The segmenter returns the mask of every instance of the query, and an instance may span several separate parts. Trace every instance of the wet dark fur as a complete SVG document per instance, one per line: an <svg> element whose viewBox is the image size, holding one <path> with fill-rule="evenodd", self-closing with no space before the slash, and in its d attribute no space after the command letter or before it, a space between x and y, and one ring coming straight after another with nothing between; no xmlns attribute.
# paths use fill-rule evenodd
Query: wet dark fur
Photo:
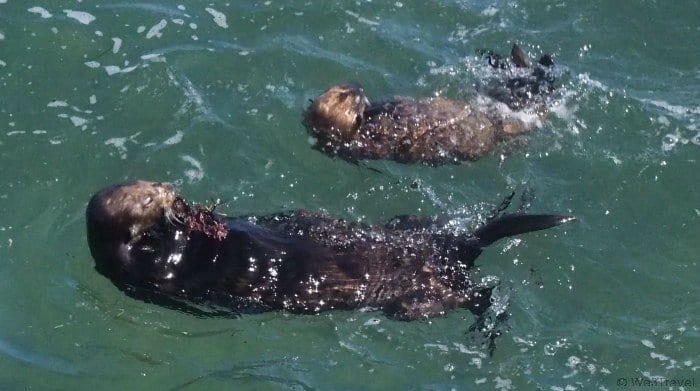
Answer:
<svg viewBox="0 0 700 391"><path fill-rule="evenodd" d="M534 93L540 93L540 79L518 74L507 80L503 91L494 89L495 101L486 99L465 102L440 98L419 98L399 97L372 103L368 100L363 88L358 83L347 83L334 86L313 100L305 112L303 123L316 139L315 147L327 154L337 156L353 162L364 159L382 159L393 160L403 163L421 163L432 165L476 160L486 155L500 142L528 132L537 126L539 121L535 119L525 122L517 114L507 109L526 110L538 114L541 120L546 114L546 107L540 104L525 105ZM527 57L522 50L513 52L513 63L529 68ZM501 67L502 61L491 65Z"/></svg>
<svg viewBox="0 0 700 391"><path fill-rule="evenodd" d="M555 86L554 60L550 54L543 54L536 63L532 64L527 54L517 44L513 44L509 60L491 50L481 49L477 50L477 54L487 59L490 66L505 73L505 83L486 88L485 93L494 99L507 105L513 110L522 110L531 107L546 107L546 100L553 91Z"/></svg>
<svg viewBox="0 0 700 391"><path fill-rule="evenodd" d="M133 234L132 225L140 222L105 217L118 202L108 201L117 188L129 192L132 182L105 189L93 196L86 210L88 240L97 270L133 296L171 306L193 308L186 303L215 305L237 310L264 310L283 309L297 313L313 313L326 310L374 307L397 319L409 320L443 314L448 310L464 307L479 315L489 306L490 290L472 285L470 271L482 249L500 238L552 227L570 221L570 217L551 215L504 215L489 222L470 235L456 235L434 219L409 216L398 217L386 225L370 225L348 222L316 213L300 211L261 217L230 218L187 206L182 198L164 207L160 218L153 225ZM185 224L188 213L207 213L212 222L226 226L223 236ZM166 208L172 208L176 218L166 218Z"/></svg>

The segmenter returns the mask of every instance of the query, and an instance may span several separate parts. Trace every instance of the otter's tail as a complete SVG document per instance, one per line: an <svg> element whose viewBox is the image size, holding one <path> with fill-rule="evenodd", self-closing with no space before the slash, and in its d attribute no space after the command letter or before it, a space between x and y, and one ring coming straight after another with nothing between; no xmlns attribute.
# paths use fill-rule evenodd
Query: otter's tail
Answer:
<svg viewBox="0 0 700 391"><path fill-rule="evenodd" d="M490 221L475 231L474 236L478 242L478 247L483 248L492 244L500 239L524 233L546 229L559 225L567 223L575 220L574 216L549 215L511 214L507 214Z"/></svg>

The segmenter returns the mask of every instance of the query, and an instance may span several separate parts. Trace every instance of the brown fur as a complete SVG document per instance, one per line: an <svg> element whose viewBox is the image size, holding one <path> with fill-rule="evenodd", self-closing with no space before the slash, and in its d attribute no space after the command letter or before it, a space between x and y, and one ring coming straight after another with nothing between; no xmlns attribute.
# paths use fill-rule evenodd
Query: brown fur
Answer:
<svg viewBox="0 0 700 391"><path fill-rule="evenodd" d="M370 104L362 87L354 83L347 83L332 87L314 100L305 112L304 123L317 141L316 147L325 153L353 161L364 159L382 159L393 160L403 163L422 163L432 165L476 160L486 155L500 142L528 132L534 128L536 124L523 121L496 102L484 103L455 101L439 97L414 99L401 97L386 101Z"/></svg>
<svg viewBox="0 0 700 391"><path fill-rule="evenodd" d="M311 313L333 309L349 309L368 306L379 309L396 318L408 320L439 315L462 306L480 315L488 307L490 289L472 284L471 269L482 248L501 238L550 227L570 221L568 217L549 215L519 215L503 216L488 223L470 235L458 235L435 219L403 215L385 226L349 222L313 212L301 211L258 217L227 218L209 210L190 206L167 185L138 181L109 187L97 193L89 202L86 213L89 246L98 271L109 278L113 283L133 296L171 306L188 308L187 303L213 304L234 309L281 309L301 313Z"/></svg>

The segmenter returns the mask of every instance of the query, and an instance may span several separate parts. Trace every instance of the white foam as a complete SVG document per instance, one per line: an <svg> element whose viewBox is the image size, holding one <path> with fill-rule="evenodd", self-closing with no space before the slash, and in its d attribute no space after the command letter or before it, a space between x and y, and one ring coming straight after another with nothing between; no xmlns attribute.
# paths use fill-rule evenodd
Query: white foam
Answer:
<svg viewBox="0 0 700 391"><path fill-rule="evenodd" d="M536 113L528 113L524 111L515 111L511 109L505 104L501 102L497 102L482 96L478 96L476 101L479 106L486 107L491 106L499 114L504 118L511 118L522 122L527 128L538 128L542 127L542 120Z"/></svg>
<svg viewBox="0 0 700 391"><path fill-rule="evenodd" d="M176 114L179 115L183 115L189 110L193 108L195 112L205 117L210 118L218 122L223 123L223 121L214 113L210 110L202 95L188 78L184 76L180 78L176 77L177 76L168 70L168 75L171 81L182 88L186 99Z"/></svg>
<svg viewBox="0 0 700 391"><path fill-rule="evenodd" d="M193 166L193 168L185 170L184 173L188 181L188 183L192 183L197 182L202 180L204 176L204 171L202 167L201 163L191 156L187 155L180 155L181 159L186 162Z"/></svg>
<svg viewBox="0 0 700 391"><path fill-rule="evenodd" d="M104 67L105 71L107 72L108 76L111 76L115 74L123 74L131 72L137 68L138 68L138 64L130 67L120 68L119 66L113 65L109 65Z"/></svg>
<svg viewBox="0 0 700 391"><path fill-rule="evenodd" d="M501 376L497 376L494 380L495 386L494 384L494 389L507 390L512 390L513 388L512 380L505 378L506 379L499 377Z"/></svg>
<svg viewBox="0 0 700 391"><path fill-rule="evenodd" d="M174 145L179 143L182 141L184 134L182 131L177 131L176 134L169 138L162 143L165 145Z"/></svg>
<svg viewBox="0 0 700 391"><path fill-rule="evenodd" d="M700 145L700 133L699 133L692 137L685 137L681 133L679 129L676 129L675 133L669 133L664 136L662 140L662 145L661 147L664 152L668 152L672 150L679 145L685 145L691 143L698 145Z"/></svg>
<svg viewBox="0 0 700 391"><path fill-rule="evenodd" d="M113 45L112 52L116 54L120 50L122 43L123 42L121 38L115 37L112 38L113 42Z"/></svg>
<svg viewBox="0 0 700 391"><path fill-rule="evenodd" d="M139 65L132 65L134 66L122 68L120 72L121 73L127 73L131 72L139 67L137 66Z"/></svg>
<svg viewBox="0 0 700 391"><path fill-rule="evenodd" d="M105 145L111 145L115 147L118 151L121 159L126 159L126 155L127 149L125 145L127 140L129 140L125 137L120 137L122 138L112 138L105 141Z"/></svg>
<svg viewBox="0 0 700 391"><path fill-rule="evenodd" d="M63 11L67 16L76 20L82 24L88 25L96 19L92 14L82 11L67 10L63 10Z"/></svg>
<svg viewBox="0 0 700 391"><path fill-rule="evenodd" d="M622 164L622 160L615 155L610 152L606 152L606 157L610 158L613 162L613 163L617 165L621 165Z"/></svg>
<svg viewBox="0 0 700 391"><path fill-rule="evenodd" d="M138 132L128 137L123 137L111 138L105 141L105 145L111 145L115 147L119 153L121 159L126 159L127 155L127 150L126 146L127 140L135 144L139 144L136 139L142 132Z"/></svg>
<svg viewBox="0 0 700 391"><path fill-rule="evenodd" d="M64 101L54 100L56 101L49 102L47 105L47 107L67 107L68 105L68 103Z"/></svg>
<svg viewBox="0 0 700 391"><path fill-rule="evenodd" d="M213 19L216 24L220 27L224 28L228 28L229 27L227 23L226 16L226 15L212 8L205 8L206 11L213 16Z"/></svg>
<svg viewBox="0 0 700 391"><path fill-rule="evenodd" d="M423 346L426 348L436 348L439 350L444 352L448 352L449 350L448 346L443 344L433 343L425 343Z"/></svg>
<svg viewBox="0 0 700 391"><path fill-rule="evenodd" d="M171 21L175 24L180 25L184 25L184 20L182 19L177 18L175 19L171 19Z"/></svg>
<svg viewBox="0 0 700 391"><path fill-rule="evenodd" d="M344 10L346 14L352 16L357 19L358 22L366 24L372 26L376 26L380 25L380 23L375 21L373 21L361 16L357 13L348 10Z"/></svg>
<svg viewBox="0 0 700 391"><path fill-rule="evenodd" d="M146 36L147 39L150 39L154 37L160 38L162 36L162 32L161 32L167 25L167 20L163 19L155 25L151 27Z"/></svg>
<svg viewBox="0 0 700 391"><path fill-rule="evenodd" d="M95 95L91 95L89 98L89 103L94 105L97 101L97 99Z"/></svg>
<svg viewBox="0 0 700 391"><path fill-rule="evenodd" d="M80 117L75 116L71 116L70 119L74 126L78 127L82 127L84 125L88 122L87 119Z"/></svg>
<svg viewBox="0 0 700 391"><path fill-rule="evenodd" d="M39 6L35 6L35 7L30 8L29 7L28 12L32 13L37 14L42 18L50 18L53 16L49 11L44 8Z"/></svg>
<svg viewBox="0 0 700 391"><path fill-rule="evenodd" d="M590 78L590 76L588 73L578 74L578 78L583 84L600 89L600 90L607 91L607 87L600 82L596 80Z"/></svg>
<svg viewBox="0 0 700 391"><path fill-rule="evenodd" d="M660 108L664 109L676 117L686 117L690 115L700 115L700 106L696 107L687 107L679 105L674 105L664 101L658 100L646 99L642 99L643 102L648 103Z"/></svg>
<svg viewBox="0 0 700 391"><path fill-rule="evenodd" d="M110 76L120 72L121 70L119 66L111 65L104 67L106 72Z"/></svg>
<svg viewBox="0 0 700 391"><path fill-rule="evenodd" d="M481 12L482 15L489 16L495 16L498 11L498 9L492 6L489 6Z"/></svg>
<svg viewBox="0 0 700 391"><path fill-rule="evenodd" d="M5 67L7 65L6 62L5 62L1 60L0 61L0 65L1 67Z"/></svg>
<svg viewBox="0 0 700 391"><path fill-rule="evenodd" d="M381 320L377 318L369 318L364 324L364 326L375 326L381 323Z"/></svg>
<svg viewBox="0 0 700 391"><path fill-rule="evenodd" d="M137 33L143 33L146 29L146 27L144 26L139 26L137 29Z"/></svg>
<svg viewBox="0 0 700 391"><path fill-rule="evenodd" d="M650 357L654 359L657 359L661 361L673 361L671 358L665 355L653 352L650 352Z"/></svg>
<svg viewBox="0 0 700 391"><path fill-rule="evenodd" d="M151 53L143 55L140 58L145 61L158 62L166 62L166 61L165 57L162 57L162 53Z"/></svg>

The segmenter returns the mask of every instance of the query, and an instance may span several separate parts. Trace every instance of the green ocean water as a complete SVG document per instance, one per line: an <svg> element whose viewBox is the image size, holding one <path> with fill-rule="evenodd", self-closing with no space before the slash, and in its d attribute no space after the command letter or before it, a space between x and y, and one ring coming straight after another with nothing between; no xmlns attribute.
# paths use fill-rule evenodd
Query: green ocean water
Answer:
<svg viewBox="0 0 700 391"><path fill-rule="evenodd" d="M700 156L700 3L693 1L471 1L235 2L182 0L178 2L0 0L0 389L89 389L414 390L485 389L512 390L667 389L676 381L693 383L672 390L700 389L700 178L697 167ZM445 214L469 228L513 190L533 192L531 211L573 214L580 219L575 224L499 242L480 255L478 278L497 279L500 301L510 313L492 355L468 329L475 319L465 309L431 321L399 322L368 311L331 312L313 316L273 312L234 318L201 318L130 299L94 271L85 238L84 209L91 194L109 183L138 178L175 182L185 197L202 202L220 198L227 214L265 214L299 207L378 224L398 214ZM506 52L515 40L533 56L549 51L568 72L559 82L560 103L538 132L475 163L438 167L413 166L380 161L357 166L329 158L311 149L300 115L310 99L332 84L347 80L361 81L371 97L441 94L455 99L473 91L485 68L473 53L480 47Z"/></svg>

